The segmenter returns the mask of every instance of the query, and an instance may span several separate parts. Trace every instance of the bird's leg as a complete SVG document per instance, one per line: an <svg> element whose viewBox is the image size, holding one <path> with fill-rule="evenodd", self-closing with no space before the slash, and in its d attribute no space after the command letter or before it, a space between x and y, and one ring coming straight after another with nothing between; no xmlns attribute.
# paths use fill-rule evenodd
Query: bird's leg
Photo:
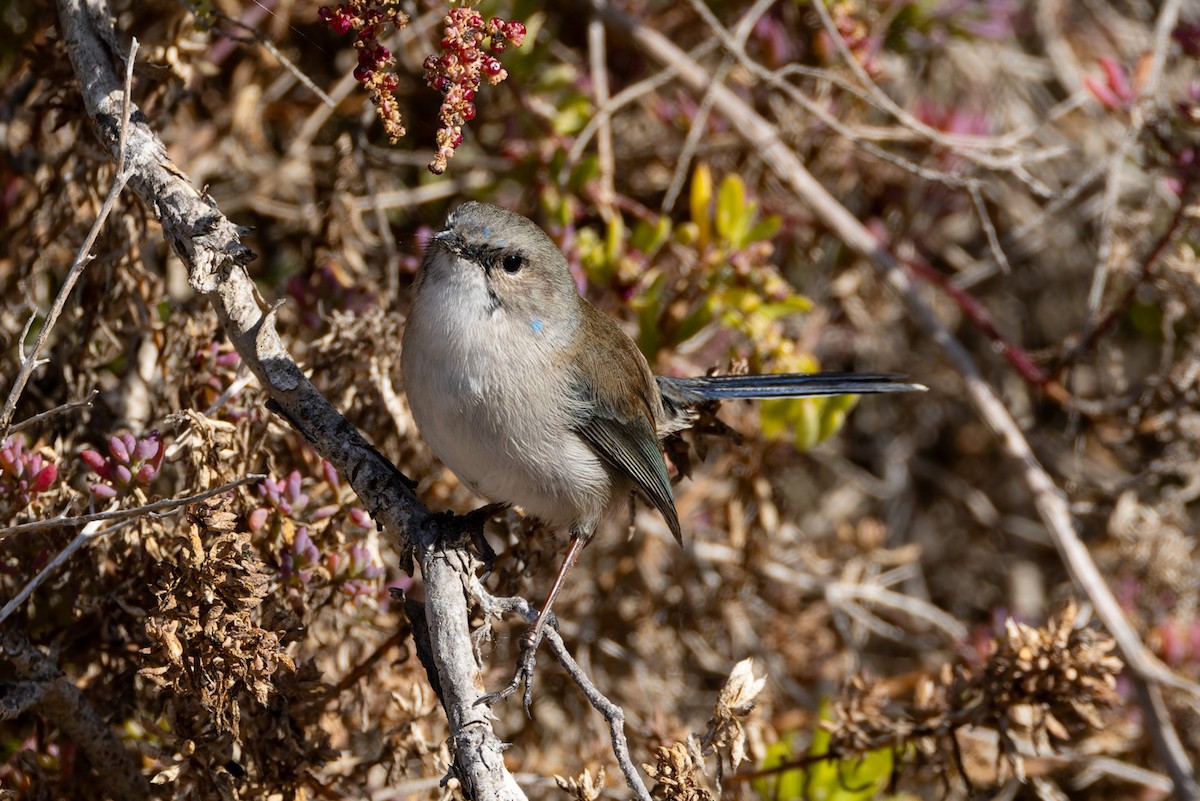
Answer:
<svg viewBox="0 0 1200 801"><path fill-rule="evenodd" d="M570 571L576 563L583 548L590 538L577 529L572 529L569 548L547 598L533 624L520 638L521 655L517 671L509 685L497 692L486 696L478 702L491 705L513 694L520 685L524 682L523 704L527 715L531 716L533 674L536 658L536 650L542 638L546 624L553 620L551 606L564 585Z"/></svg>

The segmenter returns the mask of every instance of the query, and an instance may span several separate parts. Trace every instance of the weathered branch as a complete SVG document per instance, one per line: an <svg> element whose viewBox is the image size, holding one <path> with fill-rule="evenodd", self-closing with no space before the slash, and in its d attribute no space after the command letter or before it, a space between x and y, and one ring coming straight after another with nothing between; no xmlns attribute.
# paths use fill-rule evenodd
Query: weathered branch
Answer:
<svg viewBox="0 0 1200 801"><path fill-rule="evenodd" d="M501 746L484 711L474 706L482 693L482 678L471 644L463 589L471 561L433 547L442 534L433 516L411 491L410 482L317 392L288 353L274 327L274 316L243 267L255 256L240 240L240 230L222 214L212 199L197 191L168 157L162 143L135 106L128 136L126 165L130 186L157 218L170 245L187 266L192 287L212 303L230 340L271 398L272 407L293 424L352 485L370 514L398 539L403 547L415 547L423 567L430 630L454 745L454 774L462 780L468 797L478 799L524 799L523 793L502 763ZM63 35L96 136L114 157L117 152L119 109L124 97L116 68L115 35L107 6L100 0L59 0L58 9Z"/></svg>
<svg viewBox="0 0 1200 801"><path fill-rule="evenodd" d="M142 801L150 796L149 782L95 708L77 687L66 678L56 666L18 631L9 626L0 639L3 658L13 666L14 672L23 682L0 686L0 719L9 719L24 711L31 711L54 724L79 747L100 779L104 791L119 801Z"/></svg>

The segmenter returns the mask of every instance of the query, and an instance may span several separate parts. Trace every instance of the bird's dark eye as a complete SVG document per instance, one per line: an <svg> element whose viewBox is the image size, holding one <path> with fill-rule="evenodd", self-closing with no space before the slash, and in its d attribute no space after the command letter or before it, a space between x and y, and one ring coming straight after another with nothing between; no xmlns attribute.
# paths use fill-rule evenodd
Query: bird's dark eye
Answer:
<svg viewBox="0 0 1200 801"><path fill-rule="evenodd" d="M523 258L519 254L511 253L504 256L502 262L502 266L505 271L510 274L515 274L523 267Z"/></svg>

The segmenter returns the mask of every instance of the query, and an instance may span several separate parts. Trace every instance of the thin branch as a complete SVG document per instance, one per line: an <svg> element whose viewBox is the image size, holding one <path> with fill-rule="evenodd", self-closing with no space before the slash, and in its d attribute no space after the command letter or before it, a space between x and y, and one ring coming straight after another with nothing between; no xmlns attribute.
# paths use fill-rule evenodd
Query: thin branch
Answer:
<svg viewBox="0 0 1200 801"><path fill-rule="evenodd" d="M1100 338L1110 331L1126 313L1136 297L1138 289L1151 277L1154 268L1163 257L1171 243L1184 225L1194 193L1195 182L1195 176L1186 182L1177 207L1168 224L1142 261L1138 276L1101 320L1088 326L1076 345L1063 358L1055 374L1059 374L1074 362L1079 355L1090 350Z"/></svg>
<svg viewBox="0 0 1200 801"><path fill-rule="evenodd" d="M137 39L132 39L126 59L126 69L116 157L117 170L107 196L96 219L90 229L40 329L32 350L27 354L23 352L24 335L18 342L20 368L0 415L0 442L7 437L16 406L34 370L42 363L39 358L71 292L86 266L92 260L91 249L132 173L126 162L129 122L132 104L130 97L134 62L138 47ZM26 326L26 333L31 329L36 312Z"/></svg>
<svg viewBox="0 0 1200 801"><path fill-rule="evenodd" d="M356 198L353 202L355 210L364 211L376 209L402 208L409 209L428 203L468 193L488 185L494 180L494 175L481 170L471 172L449 179L410 188L383 191L364 197Z"/></svg>
<svg viewBox="0 0 1200 801"><path fill-rule="evenodd" d="M565 160L566 169L561 171L559 184L562 188L569 179L571 168L579 161L591 140L602 125L606 124L617 111L673 80L676 75L674 69L664 68L653 75L627 87L614 96L604 105L596 109L587 123L575 138ZM710 40L695 49L692 53L693 57L699 57L715 49L716 42Z"/></svg>
<svg viewBox="0 0 1200 801"><path fill-rule="evenodd" d="M124 509L115 509L74 517L65 517L61 516L0 528L0 539L28 531L49 528L68 528L132 517L140 517L193 504L232 490L243 485L263 480L267 474L256 474L247 475L235 481L195 494L179 498L166 499L141 506Z"/></svg>
<svg viewBox="0 0 1200 801"><path fill-rule="evenodd" d="M0 638L0 652L23 682L28 709L61 729L86 756L106 795L122 801L142 801L150 797L150 785L129 753L82 691L66 678L56 665L15 628L9 627Z"/></svg>
<svg viewBox="0 0 1200 801"><path fill-rule="evenodd" d="M572 657L554 626L547 626L544 631L543 639L548 645L552 653L571 679L575 682L594 709L604 717L609 726L611 747L628 786L639 801L650 801L651 797L631 757L624 729L624 711L599 691L586 673ZM471 593L487 615L492 616L501 613L517 614L528 623L534 623L539 612L525 599L520 597L496 597L487 592L476 579L471 582Z"/></svg>
<svg viewBox="0 0 1200 801"><path fill-rule="evenodd" d="M1120 198L1121 178L1126 158L1139 137L1151 112L1146 108L1156 106L1161 102L1158 95L1162 74L1171 40L1171 32L1176 28L1182 0L1166 0L1159 13L1155 27L1155 44L1151 54L1145 82L1140 88L1132 107L1133 114L1129 127L1119 141L1106 181L1097 266L1087 300L1087 316L1085 322L1085 338L1089 337L1099 311L1113 263L1114 246L1117 238L1114 219Z"/></svg>
<svg viewBox="0 0 1200 801"><path fill-rule="evenodd" d="M34 425L48 418L80 408L91 408L95 399L98 394L98 390L93 389L84 400L65 403L32 416L12 425L8 433L16 433Z"/></svg>
<svg viewBox="0 0 1200 801"><path fill-rule="evenodd" d="M81 532L38 573L26 583L22 589L0 609L0 624L5 621L51 576L85 544L103 534L123 529L141 521L137 518L119 523L109 528L103 528L99 521L86 525Z"/></svg>
<svg viewBox="0 0 1200 801"><path fill-rule="evenodd" d="M221 31L223 35L234 41L245 44L256 43L260 45L275 57L297 80L314 94L326 108L331 110L336 109L336 102L315 84L304 72L276 47L271 38L246 22L236 19L215 8L210 7L210 12L219 19L229 24L240 28L249 34L249 38L237 37L227 31Z"/></svg>
<svg viewBox="0 0 1200 801"><path fill-rule="evenodd" d="M373 355L370 360L369 367L369 376L379 395L384 407L392 421L398 435L402 438L410 436L412 432L412 419L405 403L396 392L392 384L386 364L378 355Z"/></svg>
<svg viewBox="0 0 1200 801"><path fill-rule="evenodd" d="M924 123L895 103L878 85L849 50L823 0L812 0L811 5L819 16L826 32L843 61L859 80L877 106L894 116L899 122L932 142L953 150L968 160L990 169L1009 170L1012 165L1011 157L997 157L985 151L996 146L996 140L991 137L946 134Z"/></svg>
<svg viewBox="0 0 1200 801"><path fill-rule="evenodd" d="M1050 395L1061 403L1069 396L1061 386L1051 386L1053 377L1036 364L1025 350L1011 341L998 330L989 313L972 295L956 286L945 276L930 265L919 259L912 258L905 260L905 265L913 274L941 290L950 297L967 318L990 340L994 347L1026 381L1045 390Z"/></svg>
<svg viewBox="0 0 1200 801"><path fill-rule="evenodd" d="M994 260L999 266L1002 273L1010 275L1012 271L1007 257L1002 248L997 233L987 209L978 184L974 184L967 188L981 226L984 230Z"/></svg>
<svg viewBox="0 0 1200 801"><path fill-rule="evenodd" d="M610 99L610 90L608 76L605 29L603 23L594 17L589 20L587 28L587 42L592 91L596 107L604 107ZM615 165L612 126L609 118L605 117L599 126L597 140L597 154L599 165L599 188L598 205L605 214L610 213L615 191L614 181Z"/></svg>

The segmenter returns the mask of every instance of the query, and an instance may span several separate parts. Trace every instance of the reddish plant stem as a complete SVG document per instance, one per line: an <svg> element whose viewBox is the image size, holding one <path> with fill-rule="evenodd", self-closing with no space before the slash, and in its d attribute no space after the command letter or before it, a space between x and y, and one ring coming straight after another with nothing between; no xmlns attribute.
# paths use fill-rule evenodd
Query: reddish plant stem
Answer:
<svg viewBox="0 0 1200 801"><path fill-rule="evenodd" d="M1185 192L1180 198L1180 202L1167 227L1159 237L1143 261L1136 281L1122 294L1121 298L1097 324L1080 336L1078 343L1066 353L1052 374L1057 377L1075 362L1081 354L1093 348L1100 338L1109 333L1126 313L1132 304L1139 288L1150 279L1154 267L1160 260L1180 229L1188 203Z"/></svg>
<svg viewBox="0 0 1200 801"><path fill-rule="evenodd" d="M1054 374L1048 373L1036 364L1026 350L1015 344L999 331L987 310L966 291L956 286L944 275L922 260L909 258L903 262L913 275L937 287L953 300L963 313L991 342L1017 372L1028 382L1039 387L1051 398L1061 403L1070 399L1065 387L1058 383Z"/></svg>

